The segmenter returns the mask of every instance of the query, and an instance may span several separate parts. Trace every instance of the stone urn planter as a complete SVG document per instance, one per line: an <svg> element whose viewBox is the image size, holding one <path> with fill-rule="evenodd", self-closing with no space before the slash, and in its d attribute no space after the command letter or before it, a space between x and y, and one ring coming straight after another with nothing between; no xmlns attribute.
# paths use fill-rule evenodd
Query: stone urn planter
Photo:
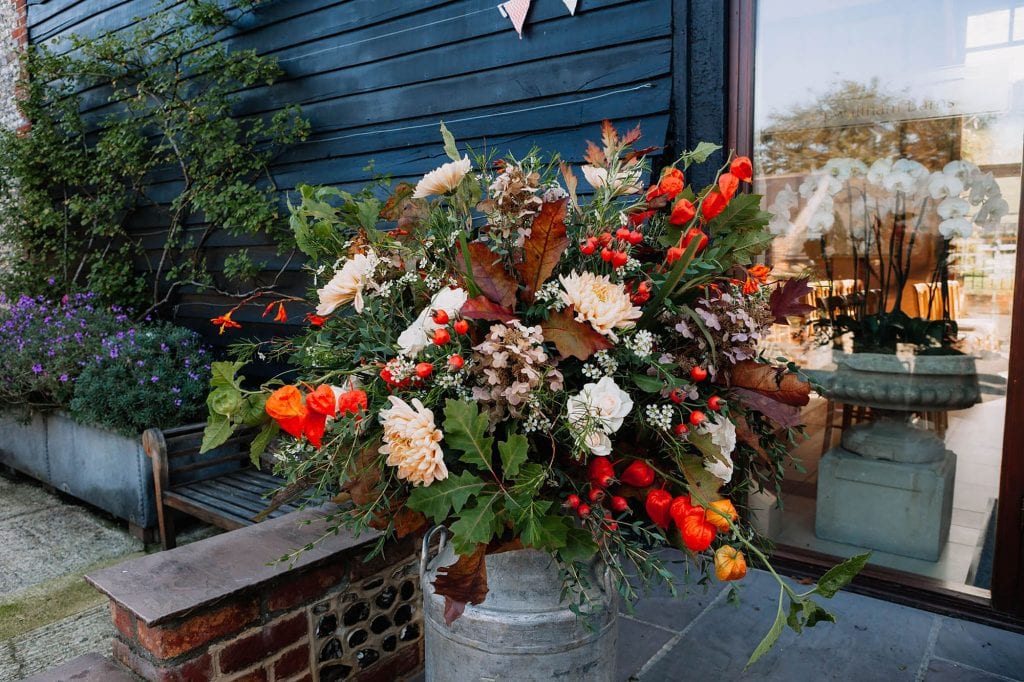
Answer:
<svg viewBox="0 0 1024 682"><path fill-rule="evenodd" d="M914 425L913 413L966 409L980 401L980 391L973 357L961 355L927 356L865 353L835 354L836 370L808 370L824 396L837 402L871 407L874 420L848 428L843 434L840 445L826 452L819 465L816 519L816 534L822 538L930 561L937 560L947 539L951 516L956 456L934 432Z"/></svg>
<svg viewBox="0 0 1024 682"><path fill-rule="evenodd" d="M591 587L585 592L590 607L583 607L584 617L578 617L570 608L570 602L561 600L562 584L557 565L549 554L533 550L517 550L486 556L488 594L483 604L466 606L464 613L449 626L444 622L445 598L434 591L433 583L439 568L454 563L457 557L445 540L446 534L443 528L438 554L431 562L428 554L434 531L424 537L420 576L424 600L425 644L425 678L427 682L446 682L450 680L584 680L600 682L615 680L618 602L608 575L596 563Z"/></svg>

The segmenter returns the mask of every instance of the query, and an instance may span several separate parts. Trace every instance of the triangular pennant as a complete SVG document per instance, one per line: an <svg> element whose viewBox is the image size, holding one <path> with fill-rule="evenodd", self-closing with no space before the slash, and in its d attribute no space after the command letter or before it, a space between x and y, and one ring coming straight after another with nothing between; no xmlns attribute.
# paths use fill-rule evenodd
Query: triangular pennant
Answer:
<svg viewBox="0 0 1024 682"><path fill-rule="evenodd" d="M571 15L574 15L578 4L578 0L562 0L563 4L567 7Z"/></svg>
<svg viewBox="0 0 1024 682"><path fill-rule="evenodd" d="M508 0L497 6L502 15L510 19L521 40L526 17L530 8L531 0Z"/></svg>

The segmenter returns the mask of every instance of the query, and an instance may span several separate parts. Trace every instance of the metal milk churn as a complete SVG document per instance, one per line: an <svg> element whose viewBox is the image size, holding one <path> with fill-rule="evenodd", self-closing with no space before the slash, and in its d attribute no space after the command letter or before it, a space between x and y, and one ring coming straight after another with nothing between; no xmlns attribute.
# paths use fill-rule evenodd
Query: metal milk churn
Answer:
<svg viewBox="0 0 1024 682"><path fill-rule="evenodd" d="M458 558L446 541L448 532L443 528L436 528L424 537L420 568L420 577L424 600L425 640L425 682L470 682L500 680L609 682L615 679L618 599L611 585L609 571L599 563L587 592L591 605L589 615L580 619L560 597L562 586L557 564L548 553L526 549L486 556L488 594L483 604L466 606L464 613L449 626L444 621L444 597L434 593L433 583L439 567L453 564ZM442 533L437 556L432 561L429 556L432 537L438 529Z"/></svg>

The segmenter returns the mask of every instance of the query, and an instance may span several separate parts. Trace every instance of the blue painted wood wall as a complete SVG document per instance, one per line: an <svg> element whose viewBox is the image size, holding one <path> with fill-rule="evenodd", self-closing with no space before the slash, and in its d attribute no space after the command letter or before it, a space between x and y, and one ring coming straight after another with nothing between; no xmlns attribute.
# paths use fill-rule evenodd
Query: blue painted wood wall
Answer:
<svg viewBox="0 0 1024 682"><path fill-rule="evenodd" d="M496 9L496 0L271 0L226 35L231 45L276 57L286 74L278 83L241 93L239 107L246 112L269 112L297 102L313 125L310 139L283 152L272 170L278 186L287 192L300 182L356 188L371 179L364 169L371 160L377 171L412 181L445 160L439 142L438 121L444 119L460 143L521 154L535 145L579 161L585 139L599 138L599 122L607 117L621 126L643 125L645 143L666 146L671 155L701 139L722 140L725 129L726 0L580 0L577 16L570 16L560 0L534 0L522 41ZM155 0L29 0L30 41L51 41L62 50L70 33L93 35L125 28L158 5ZM218 338L207 321L227 308L227 300L189 292L172 311L175 320L201 330L218 343L272 329L259 319L259 304L237 316L247 328ZM255 258L277 268L282 262L273 247L257 239L240 240L221 233L212 240L211 268L217 270L232 251L246 246ZM159 247L164 218L158 211L144 211L133 226L150 250ZM111 110L102 91L83 92L83 108L97 119ZM170 201L179 179L166 176L147 189L150 195ZM297 260L285 284L292 293L302 293L307 280Z"/></svg>

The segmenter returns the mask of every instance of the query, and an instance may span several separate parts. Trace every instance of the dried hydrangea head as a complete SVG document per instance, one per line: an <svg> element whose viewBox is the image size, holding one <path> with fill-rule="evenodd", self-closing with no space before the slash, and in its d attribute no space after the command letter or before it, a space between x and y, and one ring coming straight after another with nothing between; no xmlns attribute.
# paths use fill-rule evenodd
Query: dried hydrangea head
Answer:
<svg viewBox="0 0 1024 682"><path fill-rule="evenodd" d="M398 468L397 476L415 485L429 486L436 480L445 480L448 476L448 471L444 462L442 449L439 444L443 437L442 431L435 424L433 412L425 407L419 399L412 399L412 406L396 396L390 396L391 408L380 411L384 444L378 451L387 456L386 464Z"/></svg>
<svg viewBox="0 0 1024 682"><path fill-rule="evenodd" d="M506 412L514 418L521 418L526 412L531 394L546 380L551 389L556 390L562 386L562 374L552 367L549 358L543 347L544 339L540 326L527 327L514 320L506 324L494 324L483 342L474 347L473 370L477 384L473 389L473 397L486 404L495 419L504 417Z"/></svg>
<svg viewBox="0 0 1024 682"><path fill-rule="evenodd" d="M514 237L516 246L521 246L530 235L532 222L542 208L544 200L540 195L544 189L540 183L540 174L535 171L529 173L520 166L513 164L506 164L504 169L488 187L489 199L481 203L480 207L488 216L491 237L505 241Z"/></svg>

